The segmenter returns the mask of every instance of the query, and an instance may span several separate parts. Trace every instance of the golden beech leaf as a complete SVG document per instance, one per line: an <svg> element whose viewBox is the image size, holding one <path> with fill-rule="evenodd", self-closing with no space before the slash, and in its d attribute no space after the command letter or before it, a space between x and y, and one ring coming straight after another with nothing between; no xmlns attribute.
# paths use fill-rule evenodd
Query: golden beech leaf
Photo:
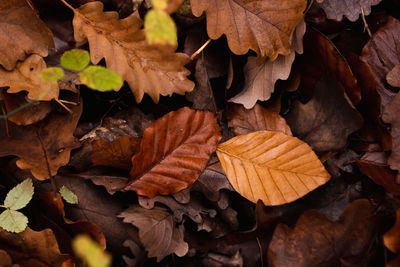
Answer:
<svg viewBox="0 0 400 267"><path fill-rule="evenodd" d="M124 19L120 20L117 12L103 12L103 3L97 1L84 4L78 9L74 10L75 15L73 20L74 32L76 41L80 42L88 39L92 64L96 64L104 58L108 68L120 75L129 85L138 103L142 100L144 93L146 93L157 103L159 99L159 95L183 94L194 89L194 83L186 78L191 73L183 66L189 61L189 57L182 53L175 53L176 46L163 46L149 45L146 40L144 31L141 29L142 21L135 13Z"/></svg>
<svg viewBox="0 0 400 267"><path fill-rule="evenodd" d="M330 176L316 155L308 145L295 137L289 136L281 132L267 131L258 131L249 134L237 136L219 145L217 149L217 155L226 174L230 182L236 191L249 200L255 203L260 199L267 205L279 205L291 202L303 196L328 181Z"/></svg>
<svg viewBox="0 0 400 267"><path fill-rule="evenodd" d="M218 39L224 33L227 38L228 44L233 53L238 54L245 54L250 49L254 50L260 58L268 57L272 60L275 60L279 54L285 55L289 55L291 51L290 37L296 26L301 20L308 1L302 0L272 0L268 1L262 0L249 1L241 0L216 0L212 1L200 0L191 0L192 13L196 16L201 16L204 11L207 17L207 32L211 39Z"/></svg>
<svg viewBox="0 0 400 267"><path fill-rule="evenodd" d="M137 194L152 198L160 194L166 195L175 193L186 188L195 182L206 166L212 153L215 151L217 143L221 137L220 128L214 115L210 112L196 111L187 107L171 112L156 121L145 130L141 143L139 152L132 157L132 168L130 174L130 183L124 190L135 190Z"/></svg>

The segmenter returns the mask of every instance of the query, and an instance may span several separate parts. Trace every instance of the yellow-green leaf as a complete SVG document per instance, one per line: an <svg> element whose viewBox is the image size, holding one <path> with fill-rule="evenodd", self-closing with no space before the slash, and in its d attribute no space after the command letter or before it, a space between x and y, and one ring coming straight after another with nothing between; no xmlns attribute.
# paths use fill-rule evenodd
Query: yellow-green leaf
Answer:
<svg viewBox="0 0 400 267"><path fill-rule="evenodd" d="M32 198L34 192L34 188L32 184L32 180L31 179L27 179L22 182L9 191L4 202L4 206L12 210L18 210L24 207L29 203Z"/></svg>
<svg viewBox="0 0 400 267"><path fill-rule="evenodd" d="M248 134L237 136L219 145L217 149L217 155L226 174L228 179L236 191L249 200L255 203L260 199L267 205L279 205L291 202L301 197L325 183L330 179L330 176L316 155L307 144L295 137L289 136L281 132L269 131L259 131Z"/></svg>
<svg viewBox="0 0 400 267"><path fill-rule="evenodd" d="M151 0L151 3L154 9L159 10L165 10L167 7L167 0Z"/></svg>
<svg viewBox="0 0 400 267"><path fill-rule="evenodd" d="M0 216L0 227L9 232L12 232L19 233L25 230L27 226L28 222L28 218L25 215L18 211L6 209L6 210L1 213Z"/></svg>
<svg viewBox="0 0 400 267"><path fill-rule="evenodd" d="M63 199L67 202L71 204L78 204L78 198L76 194L71 191L66 187L63 185L60 189L59 191Z"/></svg>
<svg viewBox="0 0 400 267"><path fill-rule="evenodd" d="M153 44L166 45L168 44L173 45L177 45L177 33L176 26L174 22L170 16L165 12L161 10L150 10L145 17L144 24L144 28L147 40L149 44Z"/></svg>
<svg viewBox="0 0 400 267"><path fill-rule="evenodd" d="M80 78L81 82L90 88L101 91L110 91L119 88L124 84L120 76L114 72L104 67L100 66L90 66L83 71L79 73Z"/></svg>
<svg viewBox="0 0 400 267"><path fill-rule="evenodd" d="M40 73L40 77L43 81L50 82L56 81L61 79L64 75L64 72L62 68L56 67L50 67L43 69Z"/></svg>
<svg viewBox="0 0 400 267"><path fill-rule="evenodd" d="M90 62L90 57L89 53L85 50L81 49L71 49L73 50L66 51L61 57L60 62L63 67L70 70L76 71L80 71L87 67Z"/></svg>
<svg viewBox="0 0 400 267"><path fill-rule="evenodd" d="M111 256L103 250L99 244L92 240L89 236L85 235L78 235L73 239L72 244L73 249L76 254L85 262L86 262L89 267L106 267L111 266Z"/></svg>

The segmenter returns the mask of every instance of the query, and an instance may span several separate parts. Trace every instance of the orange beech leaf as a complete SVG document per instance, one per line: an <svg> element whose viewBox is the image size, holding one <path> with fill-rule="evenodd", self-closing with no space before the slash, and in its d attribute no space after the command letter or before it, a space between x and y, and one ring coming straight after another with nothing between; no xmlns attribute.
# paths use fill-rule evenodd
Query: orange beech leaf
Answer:
<svg viewBox="0 0 400 267"><path fill-rule="evenodd" d="M129 85L135 96L137 102L141 102L145 92L157 103L159 99L159 95L171 95L174 93L181 94L190 91L194 88L194 83L186 78L190 73L184 66L189 61L189 57L185 54L181 53L175 53L176 47L149 45L146 40L144 31L141 27L143 23L136 13L133 14L124 19L120 20L117 12L104 12L102 3L97 1L84 4L78 9L74 10L75 15L73 21L75 40L81 42L87 39L89 43L91 62L97 65L104 57L107 67L120 75Z"/></svg>
<svg viewBox="0 0 400 267"><path fill-rule="evenodd" d="M132 159L132 168L130 174L130 183L124 190L135 190L138 194L151 198L160 194L165 195L175 193L190 186L199 176L206 166L211 154L215 151L217 142L221 139L220 128L212 112L196 111L186 107L167 114L155 122L145 130L141 143L140 150Z"/></svg>
<svg viewBox="0 0 400 267"><path fill-rule="evenodd" d="M233 53L238 54L246 54L250 48L257 53L259 57L270 57L271 60L275 60L279 54L286 55L290 55L291 49L290 38L295 28L302 18L306 7L307 1L303 0L274 0L270 1L260 0L251 1L237 0L217 0L213 1L203 0L191 0L192 13L196 16L201 16L205 11L207 19L207 31L211 39L218 39L225 33L229 46Z"/></svg>
<svg viewBox="0 0 400 267"><path fill-rule="evenodd" d="M122 136L117 139L111 142L101 139L92 141L92 161L93 165L98 166L106 166L128 170L132 169L131 168L131 159L134 154L139 151L140 138L136 137L128 136Z"/></svg>
<svg viewBox="0 0 400 267"><path fill-rule="evenodd" d="M11 71L15 66L18 61L23 61L29 54L36 54L45 58L48 54L48 49L54 46L53 34L43 21L41 21L36 11L29 4L26 0L8 0L0 2L0 28L2 29L0 32L0 63L6 70Z"/></svg>
<svg viewBox="0 0 400 267"><path fill-rule="evenodd" d="M217 154L223 168L230 182L236 191L249 200L256 203L260 198L265 205L279 205L291 202L301 197L320 186L326 183L330 178L330 176L316 155L308 145L297 138L285 134L280 132L268 131L258 131L248 134L237 136L219 145L217 150Z"/></svg>

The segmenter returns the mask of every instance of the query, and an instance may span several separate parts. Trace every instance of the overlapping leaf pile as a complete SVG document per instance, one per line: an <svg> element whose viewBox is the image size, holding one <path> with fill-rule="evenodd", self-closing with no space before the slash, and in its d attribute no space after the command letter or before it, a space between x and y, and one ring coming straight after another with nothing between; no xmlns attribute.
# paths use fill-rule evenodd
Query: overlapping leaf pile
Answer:
<svg viewBox="0 0 400 267"><path fill-rule="evenodd" d="M14 0L0 2L0 155L0 192L4 200L0 217L0 266L108 266L112 256L112 266L380 266L387 261L389 266L398 266L400 258L399 224L400 192L400 2L396 0L256 0L252 1L236 0L100 0ZM116 80L106 93L91 90L85 86L109 78L106 73L88 81L83 73L85 69L113 70ZM61 65L65 68L65 74L53 73ZM72 50L85 56L83 61Z"/></svg>

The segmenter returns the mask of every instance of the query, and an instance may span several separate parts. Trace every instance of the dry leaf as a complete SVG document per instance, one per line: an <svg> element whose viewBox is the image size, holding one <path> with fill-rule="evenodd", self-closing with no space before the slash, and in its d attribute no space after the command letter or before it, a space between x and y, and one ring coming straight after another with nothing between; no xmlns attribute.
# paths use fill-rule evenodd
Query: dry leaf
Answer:
<svg viewBox="0 0 400 267"><path fill-rule="evenodd" d="M88 39L90 50L91 60L93 64L97 64L104 58L108 68L119 74L129 85L138 103L142 100L144 93L146 93L157 103L159 99L159 95L183 94L193 89L193 83L185 77L191 73L184 66L189 60L188 56L184 54L174 52L175 47L163 46L151 46L147 43L144 32L141 28L142 22L135 13L122 20L118 20L118 13L114 12L103 12L103 4L98 1L94 1L86 4L75 10L75 14L73 22L76 42L80 42Z"/></svg>
<svg viewBox="0 0 400 267"><path fill-rule="evenodd" d="M397 65L387 74L386 79L389 84L394 87L400 87L400 64L398 65Z"/></svg>
<svg viewBox="0 0 400 267"><path fill-rule="evenodd" d="M384 111L382 115L382 120L387 123L391 123L391 132L393 143L392 151L388 160L388 164L390 165L391 169L400 171L400 116L399 118L400 110L400 93L398 93L393 100L385 106Z"/></svg>
<svg viewBox="0 0 400 267"><path fill-rule="evenodd" d="M400 224L400 209L396 209L396 222L389 231L384 234L383 237L384 241L384 245L391 251L396 254L399 254L400 250L400 240L399 236Z"/></svg>
<svg viewBox="0 0 400 267"><path fill-rule="evenodd" d="M286 135L280 132L266 131L260 131L235 137L219 145L217 150L217 154L223 168L230 182L237 192L249 200L256 203L260 198L265 205L279 205L291 202L305 195L328 181L330 176L318 158L308 145L300 140L294 137Z"/></svg>
<svg viewBox="0 0 400 267"><path fill-rule="evenodd" d="M148 252L148 257L157 257L157 263L165 257L173 253L174 253L178 256L182 257L188 253L188 245L183 238L183 226L176 227L172 216L165 208L157 207L150 210L136 206L132 206L117 216L123 219L124 223L131 223L139 229L139 236L141 241Z"/></svg>
<svg viewBox="0 0 400 267"><path fill-rule="evenodd" d="M344 262L348 263L353 258L358 259L358 264L353 262L355 266L362 266L360 256L365 255L370 247L376 234L372 207L368 200L362 199L355 201L348 205L337 222L332 222L326 218L323 214L315 210L309 210L303 213L298 220L294 229L290 229L287 225L280 224L276 227L270 244L268 250L268 266L341 266Z"/></svg>
<svg viewBox="0 0 400 267"><path fill-rule="evenodd" d="M36 54L45 58L48 54L48 49L54 46L53 36L51 32L44 22L40 20L39 16L34 9L30 6L26 0L8 0L0 2L0 28L2 29L0 33L0 63L6 70L11 71L16 65L17 61L23 61L29 54Z"/></svg>
<svg viewBox="0 0 400 267"><path fill-rule="evenodd" d="M367 16L371 13L371 6L379 4L382 0L317 0L317 2L323 2L319 4L324 10L327 16L327 18L336 20L340 22L345 15L350 21L355 22L359 17L362 13L361 9L363 9L364 15Z"/></svg>
<svg viewBox="0 0 400 267"><path fill-rule="evenodd" d="M11 137L6 137L6 131L0 131L0 156L14 155L20 158L17 162L17 166L22 169L30 169L34 177L39 180L44 180L50 178L50 175L54 176L60 167L64 166L68 163L70 156L70 151L78 145L73 135L75 129L82 111L82 103L79 106L71 106L72 114L62 114L54 112L43 120L36 124L27 126L17 126L12 123L9 123ZM4 120L0 120L0 129L5 129Z"/></svg>
<svg viewBox="0 0 400 267"><path fill-rule="evenodd" d="M131 159L134 154L139 151L139 146L140 138L131 136L122 136L117 139L111 142L101 139L92 141L92 161L93 165L98 166L106 166L128 170L130 170L132 166L131 163Z"/></svg>
<svg viewBox="0 0 400 267"><path fill-rule="evenodd" d="M283 80L288 79L291 69L292 64L295 58L295 52L299 53L303 52L302 40L306 29L306 23L302 19L293 33L291 39L292 47L291 52L288 56L279 55L276 60L272 61L266 59L261 65L257 57L250 56L244 68L245 82L243 90L237 95L228 101L236 103L243 104L246 109L250 109L256 104L257 100L264 101L269 99L274 90L275 84L278 79Z"/></svg>
<svg viewBox="0 0 400 267"><path fill-rule="evenodd" d="M10 233L0 229L0 248L6 251L11 257L14 264L18 264L21 266L35 266L46 267L60 266L71 257L66 254L61 254L57 241L51 229L47 229L37 232L27 227L24 232L18 234Z"/></svg>
<svg viewBox="0 0 400 267"><path fill-rule="evenodd" d="M362 125L362 117L348 102L341 86L333 77L324 75L314 88L314 96L308 103L304 104L296 101L289 113L285 117L292 130L293 134L309 144L315 151L337 151L343 149L347 142L347 137L353 132L359 129Z"/></svg>
<svg viewBox="0 0 400 267"><path fill-rule="evenodd" d="M227 37L228 44L233 53L238 54L246 54L250 48L257 53L259 57L263 58L268 57L273 61L277 58L279 54L287 56L291 51L291 36L295 28L301 20L305 9L307 1L301 0L282 0L268 1L258 0L254 1L234 0L217 0L213 1L195 0L191 0L192 13L196 16L201 16L204 11L207 17L207 32L211 39L219 39L224 33Z"/></svg>
<svg viewBox="0 0 400 267"><path fill-rule="evenodd" d="M134 190L138 194L151 198L157 195L161 194L165 195L175 193L190 186L200 175L206 166L211 154L215 151L217 142L221 139L220 128L214 116L211 112L196 111L188 108L182 108L177 111L171 112L156 121L149 127L145 131L141 142L140 151L132 159L132 168L130 174L130 183L124 190Z"/></svg>
<svg viewBox="0 0 400 267"><path fill-rule="evenodd" d="M400 64L400 46L398 45L400 42L400 21L392 17L389 17L387 23L376 32L374 34L372 38L373 42L371 40L363 47L361 59L370 65L374 74L378 85L377 90L381 97L382 101L382 109L394 98L395 94L386 84L386 76L395 66Z"/></svg>
<svg viewBox="0 0 400 267"><path fill-rule="evenodd" d="M0 87L11 87L6 91L9 93L17 93L23 91L27 91L29 99L46 100L57 99L59 94L59 89L58 85L56 81L52 82L48 82L44 81L40 78L39 73L46 67L46 63L41 56L35 54L30 56L24 61L17 64L16 69L10 72L6 71L0 69Z"/></svg>
<svg viewBox="0 0 400 267"><path fill-rule="evenodd" d="M241 105L234 104L229 106L227 113L228 121L228 126L236 135L240 135L262 130L277 131L283 132L287 135L292 135L290 128L283 117L280 116L278 112L270 111L269 109L257 104L251 109L246 109Z"/></svg>

